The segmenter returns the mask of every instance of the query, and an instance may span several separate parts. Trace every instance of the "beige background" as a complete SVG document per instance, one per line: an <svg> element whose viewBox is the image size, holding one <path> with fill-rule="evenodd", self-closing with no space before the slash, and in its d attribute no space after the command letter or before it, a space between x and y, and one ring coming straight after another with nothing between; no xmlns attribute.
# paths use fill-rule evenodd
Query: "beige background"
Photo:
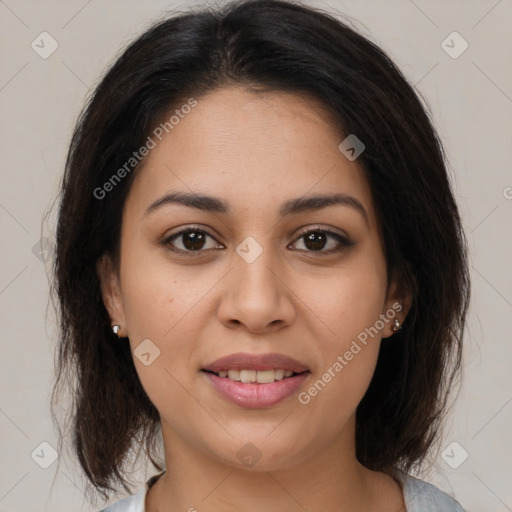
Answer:
<svg viewBox="0 0 512 512"><path fill-rule="evenodd" d="M511 237L512 211L512 69L512 0L352 0L308 1L333 13L343 13L358 20L356 26L390 54L430 105L454 174L454 184L471 250L472 299L465 351L465 374L458 399L447 424L443 443L430 472L419 475L454 495L468 511L504 512L512 510L511 428L512 420L512 342L510 332L512 305ZM94 510L83 498L84 479L62 452L58 469L56 461L45 470L39 465L51 462L51 448L41 442L58 447L49 412L55 338L54 314L48 304L48 284L43 263L34 253L41 236L51 236L53 217L42 227L42 217L56 194L73 125L86 97L120 50L164 11L192 4L167 1L52 1L0 0L0 54L1 160L0 221L2 245L0 273L0 308L2 341L0 423L1 433L0 512ZM40 57L30 45L45 30L58 42L58 48L47 60ZM447 54L440 43L455 30L468 42L469 48L456 59ZM453 441L459 444L447 450L453 466L466 450L470 456L454 470L441 455ZM142 470L139 474L141 485L147 476ZM462 48L455 38L452 51Z"/></svg>

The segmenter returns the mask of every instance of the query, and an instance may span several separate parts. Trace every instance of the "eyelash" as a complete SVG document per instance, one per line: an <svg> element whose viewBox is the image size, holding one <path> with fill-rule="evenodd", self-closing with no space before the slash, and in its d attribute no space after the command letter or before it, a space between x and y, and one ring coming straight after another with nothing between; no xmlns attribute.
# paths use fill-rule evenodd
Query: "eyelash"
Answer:
<svg viewBox="0 0 512 512"><path fill-rule="evenodd" d="M338 240L338 246L327 251L323 250L316 251L299 249L299 251L303 251L317 255L327 255L340 252L350 246L355 245L348 238L328 228L315 228L310 228L300 233L293 243L297 242L302 238L311 233L323 233L331 236ZM200 249L196 251L179 249L172 246L172 241L189 232L198 232L206 235L215 240L215 237L205 230L197 226L191 226L182 230L167 237L162 241L162 245L171 251L176 253L180 253L189 256L197 256L200 252L205 252L209 249Z"/></svg>

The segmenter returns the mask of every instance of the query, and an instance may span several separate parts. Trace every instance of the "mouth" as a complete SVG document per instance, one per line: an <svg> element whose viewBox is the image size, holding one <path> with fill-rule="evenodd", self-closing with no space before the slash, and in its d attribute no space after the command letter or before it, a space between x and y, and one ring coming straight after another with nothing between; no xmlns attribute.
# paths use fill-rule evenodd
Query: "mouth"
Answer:
<svg viewBox="0 0 512 512"><path fill-rule="evenodd" d="M304 364L281 354L260 354L238 353L219 359L202 369L200 373L204 375L209 383L220 397L238 406L251 409L268 408L278 404L297 392L311 372Z"/></svg>
<svg viewBox="0 0 512 512"><path fill-rule="evenodd" d="M201 370L205 372L213 374L220 378L224 378L236 382L266 384L286 379L309 372L308 370L297 372L287 369L280 368L280 369L255 370L251 369L230 369L217 372L206 370Z"/></svg>
<svg viewBox="0 0 512 512"><path fill-rule="evenodd" d="M235 353L216 360L203 368L204 371L208 371L218 375L222 372L227 372L225 378L232 372L232 376L236 376L235 371L242 372L242 376L251 377L253 371L259 372L274 371L274 378L277 374L278 380L291 376L290 371L298 374L309 370L305 365L294 359L283 354L275 353L258 354L248 353ZM281 370L285 371L281 377Z"/></svg>

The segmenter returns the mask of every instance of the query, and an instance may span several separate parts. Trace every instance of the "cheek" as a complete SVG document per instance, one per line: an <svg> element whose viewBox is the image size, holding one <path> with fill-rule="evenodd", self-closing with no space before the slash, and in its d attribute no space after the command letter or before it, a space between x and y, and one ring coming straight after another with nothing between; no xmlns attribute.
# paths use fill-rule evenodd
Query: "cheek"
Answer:
<svg viewBox="0 0 512 512"><path fill-rule="evenodd" d="M310 290L316 289L317 293L308 295L308 305L321 320L316 338L320 358L313 386L307 389L302 403L308 402L320 417L349 414L354 410L364 395L373 375L378 357L381 339L382 321L379 321L385 298L386 278L384 262L372 257L372 253L368 252L368 258L359 257L356 264L348 265L333 276L320 288L311 286Z"/></svg>
<svg viewBox="0 0 512 512"><path fill-rule="evenodd" d="M197 313L201 300L215 283L215 277L196 267L179 267L171 264L158 251L138 251L127 246L126 251L129 255L122 264L121 275L123 286L123 306L128 330L134 339L154 338L156 343L166 343L186 324L188 328L200 327L201 318Z"/></svg>
<svg viewBox="0 0 512 512"><path fill-rule="evenodd" d="M193 340L199 339L204 321L204 313L201 309L201 299L212 285L207 279L193 279L183 272L173 272L171 264L135 258L125 260L123 288L123 302L133 359L141 384L152 402L163 417L168 417L178 410L194 410L195 404L186 390L191 377L190 371L196 348Z"/></svg>
<svg viewBox="0 0 512 512"><path fill-rule="evenodd" d="M310 384L298 398L300 403L306 408L309 423L322 430L327 435L335 435L349 419L362 399L371 381L377 363L381 339L380 331L374 329L380 313L382 304L379 299L364 294L364 300L345 283L344 293L332 294L330 305L326 305L325 322L331 329L317 338L317 348L319 355L319 361ZM331 305L336 303L338 307Z"/></svg>
<svg viewBox="0 0 512 512"><path fill-rule="evenodd" d="M164 410L172 404L172 408L183 406L190 407L190 397L183 390L179 383L187 383L191 377L190 372L194 364L197 347L193 340L199 340L208 316L204 311L205 296L219 278L196 269L180 269L161 258L139 253L133 248L127 247L125 254L130 255L122 262L121 277L123 285L123 305L134 363L141 382L148 395L157 408ZM149 352L149 356L139 356Z"/></svg>
<svg viewBox="0 0 512 512"><path fill-rule="evenodd" d="M329 345L336 345L340 349L367 329L375 325L381 313L385 301L386 275L384 262L373 256L369 250L365 254L358 255L348 264L340 268L321 283L312 281L305 288L303 294L307 298L305 302L318 316L326 326L327 331L325 339L330 341Z"/></svg>

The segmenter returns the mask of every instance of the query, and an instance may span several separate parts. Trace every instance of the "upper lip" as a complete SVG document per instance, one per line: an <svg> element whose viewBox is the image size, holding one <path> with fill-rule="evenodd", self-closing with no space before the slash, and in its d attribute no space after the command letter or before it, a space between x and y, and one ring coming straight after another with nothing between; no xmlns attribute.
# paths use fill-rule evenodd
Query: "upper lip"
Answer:
<svg viewBox="0 0 512 512"><path fill-rule="evenodd" d="M236 353L218 359L202 369L216 373L232 369L239 370L262 370L279 369L290 370L296 373L301 373L309 369L299 362L285 355L276 353L259 354L243 353Z"/></svg>

